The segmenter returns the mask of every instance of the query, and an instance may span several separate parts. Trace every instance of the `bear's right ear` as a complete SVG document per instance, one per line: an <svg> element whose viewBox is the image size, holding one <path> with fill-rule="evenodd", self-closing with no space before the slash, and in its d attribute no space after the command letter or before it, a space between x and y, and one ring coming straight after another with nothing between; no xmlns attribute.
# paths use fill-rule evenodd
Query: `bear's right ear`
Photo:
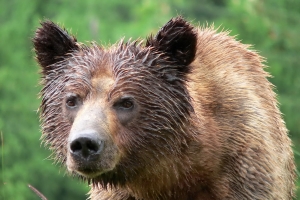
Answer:
<svg viewBox="0 0 300 200"><path fill-rule="evenodd" d="M68 53L78 49L77 41L75 37L68 34L66 30L62 29L57 25L50 21L46 21L41 23L42 27L37 29L34 36L33 41L34 46L37 60L41 66L44 74L48 74L53 68L52 64L63 60L66 53Z"/></svg>

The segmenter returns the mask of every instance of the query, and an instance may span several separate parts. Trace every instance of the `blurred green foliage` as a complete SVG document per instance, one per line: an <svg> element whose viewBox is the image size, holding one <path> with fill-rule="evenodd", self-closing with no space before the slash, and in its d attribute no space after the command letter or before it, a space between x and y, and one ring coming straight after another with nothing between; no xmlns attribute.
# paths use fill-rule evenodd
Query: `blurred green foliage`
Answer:
<svg viewBox="0 0 300 200"><path fill-rule="evenodd" d="M143 38L156 31L172 17L179 14L190 20L196 25L202 25L214 23L216 27L220 26L226 30L232 30L231 34L235 36L244 43L253 44L255 49L267 58L268 71L275 77L269 80L276 85L282 112L294 144L296 163L300 166L300 132L300 69L297 65L300 51L300 43L298 37L300 30L300 1L294 0L265 0L259 1L227 0L141 0L124 1L118 0L103 1L93 0L80 1L76 0L54 0L50 1L30 0L0 0L0 133L1 137L0 182L0 199L16 200L29 199L40 199L27 187L29 183L50 199L86 199L88 188L87 184L66 176L64 167L52 165L53 161L46 159L51 153L39 144L40 132L37 110L39 105L38 93L40 89L38 67L34 60L34 53L32 49L31 38L42 19L49 19L65 26L82 42L94 40L104 45L112 44L122 37Z"/></svg>

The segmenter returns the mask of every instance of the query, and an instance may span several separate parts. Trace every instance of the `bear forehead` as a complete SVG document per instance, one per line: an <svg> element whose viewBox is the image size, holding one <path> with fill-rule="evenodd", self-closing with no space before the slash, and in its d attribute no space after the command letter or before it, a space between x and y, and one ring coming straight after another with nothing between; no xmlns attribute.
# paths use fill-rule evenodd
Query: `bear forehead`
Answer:
<svg viewBox="0 0 300 200"><path fill-rule="evenodd" d="M71 57L71 65L76 68L76 64L79 69L77 70L87 70L92 73L93 76L98 77L110 76L112 77L117 75L122 70L122 76L126 76L130 71L140 71L138 66L149 65L149 61L157 60L157 56L148 56L157 52L153 52L148 48L141 47L141 45L136 43L137 41L130 43L124 43L121 41L111 47L103 48L96 44L88 47L84 45L79 51L73 53Z"/></svg>
<svg viewBox="0 0 300 200"><path fill-rule="evenodd" d="M140 58L136 58L128 49L122 49L125 51L121 53L121 49L113 46L107 49L102 49L101 47L92 45L91 47L85 47L76 52L74 52L65 64L68 66L66 75L69 81L66 84L67 88L77 91L86 88L86 93L96 92L97 96L103 94L110 96L110 92L115 89L119 91L120 89L123 90L130 89L126 87L119 87L120 85L124 86L135 85L136 82L144 79L146 74L149 74L149 68L143 65L145 63L140 62Z"/></svg>
<svg viewBox="0 0 300 200"><path fill-rule="evenodd" d="M112 88L115 82L115 81L112 76L109 75L105 73L101 74L102 73L97 73L97 75L92 78L91 81L91 85L93 89L97 92L98 96L100 96L107 95Z"/></svg>

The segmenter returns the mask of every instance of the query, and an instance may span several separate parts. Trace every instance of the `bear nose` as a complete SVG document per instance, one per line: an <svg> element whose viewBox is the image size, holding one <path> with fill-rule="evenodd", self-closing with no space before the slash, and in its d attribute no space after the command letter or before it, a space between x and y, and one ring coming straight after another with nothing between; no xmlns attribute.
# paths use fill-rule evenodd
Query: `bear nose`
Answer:
<svg viewBox="0 0 300 200"><path fill-rule="evenodd" d="M74 139L70 144L70 151L73 156L78 156L76 157L87 159L91 157L92 156L100 154L103 148L103 141L100 140L89 135L85 135Z"/></svg>

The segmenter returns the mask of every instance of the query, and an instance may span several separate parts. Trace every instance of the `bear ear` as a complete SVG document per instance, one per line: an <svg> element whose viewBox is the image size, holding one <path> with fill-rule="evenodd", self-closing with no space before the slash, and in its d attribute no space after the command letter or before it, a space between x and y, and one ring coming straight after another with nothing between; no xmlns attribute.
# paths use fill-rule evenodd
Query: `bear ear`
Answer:
<svg viewBox="0 0 300 200"><path fill-rule="evenodd" d="M150 36L147 40L146 45L152 47L161 52L165 54L174 62L179 65L187 66L194 60L196 52L197 38L197 34L193 26L191 25L180 16L172 19L162 27L155 37Z"/></svg>
<svg viewBox="0 0 300 200"><path fill-rule="evenodd" d="M43 73L46 73L54 69L51 65L55 63L63 60L66 53L70 52L79 48L76 42L78 42L74 36L70 36L67 31L61 28L57 25L50 21L46 21L41 23L42 27L37 29L34 36L33 41L34 46L35 50L37 56L36 57L39 63L43 69Z"/></svg>

